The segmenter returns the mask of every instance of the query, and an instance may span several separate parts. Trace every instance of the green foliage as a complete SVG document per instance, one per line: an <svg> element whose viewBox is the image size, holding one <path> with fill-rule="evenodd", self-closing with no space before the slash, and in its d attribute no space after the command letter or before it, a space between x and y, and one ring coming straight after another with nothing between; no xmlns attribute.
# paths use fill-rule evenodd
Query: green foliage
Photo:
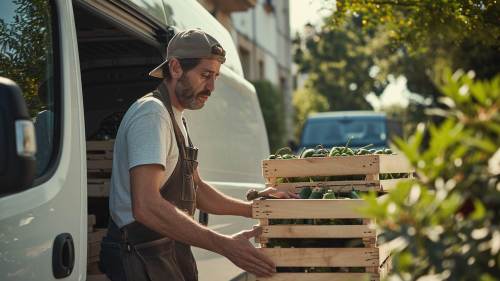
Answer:
<svg viewBox="0 0 500 281"><path fill-rule="evenodd" d="M372 54L384 44L373 41L371 35L364 34L360 24L354 16L340 26L333 28L328 25L321 26L320 30L301 38L296 38L294 60L299 66L299 71L308 74L306 85L327 98L330 110L363 110L372 108L364 97L371 92L380 93L386 85L386 78L370 72L371 67L376 63L376 57Z"/></svg>
<svg viewBox="0 0 500 281"><path fill-rule="evenodd" d="M327 18L325 25L331 28L342 28L353 16L358 18L366 34L373 34L373 30L377 31L374 38L387 38L385 47L378 50L388 50L393 53L376 52L372 54L379 58L377 64L384 73L402 74L408 78L408 88L412 91L435 100L440 94L436 87L434 78L445 68L462 69L474 69L478 78L485 79L490 79L498 73L499 67L497 62L500 58L500 40L500 6L496 1L470 0L452 0L444 1L424 0L420 1L406 0L390 1L368 0L356 0L352 1L338 0L332 16Z"/></svg>
<svg viewBox="0 0 500 281"><path fill-rule="evenodd" d="M304 88L298 90L294 93L292 102L294 107L295 114L295 118L294 122L295 126L295 136L299 139L302 128L309 114L317 112L323 112L328 110L329 108L328 102L326 98L315 90L310 88Z"/></svg>
<svg viewBox="0 0 500 281"><path fill-rule="evenodd" d="M371 0L338 0L327 3L332 7L332 15L325 19L325 28L341 29L355 17L366 35L372 37L368 44L379 44L379 47L371 51L376 66L382 76L389 74L406 76L409 90L421 96L434 106L439 106L438 100L442 94L436 87L436 79L444 68L474 70L478 79L492 79L500 70L500 40L500 6L497 1L489 0L450 0L444 1L424 0L420 1L406 0L389 1ZM409 122L424 121L428 118L422 114L428 105L411 99L407 114Z"/></svg>
<svg viewBox="0 0 500 281"><path fill-rule="evenodd" d="M436 45L448 44L457 46L463 42L473 39L487 46L498 45L498 36L500 32L500 6L497 1L487 0L449 0L445 1L425 0L396 0L392 1L370 0L337 0L335 15L332 19L335 25L343 24L353 14L362 15L362 24L366 27L371 28L382 24L387 29L392 40L403 43L411 51L422 52L433 51Z"/></svg>
<svg viewBox="0 0 500 281"><path fill-rule="evenodd" d="M50 10L46 1L40 0L14 0L15 7L15 13L12 19L0 18L0 76L7 77L15 81L21 87L26 102L32 116L43 109L43 105L40 101L38 95L39 86L48 78L44 77L53 71L47 61L51 59L51 55L50 19L46 11Z"/></svg>
<svg viewBox="0 0 500 281"><path fill-rule="evenodd" d="M442 77L439 88L444 96L441 100L446 107L433 111L445 118L439 125L431 124L427 126L421 124L407 142L398 139L397 145L416 169L417 178L408 182L401 183L385 197L378 198L373 194L366 199L369 203L368 211L375 219L384 232L384 238L391 242L396 253L394 257L394 267L391 280L417 280L423 277L435 277L431 280L500 280L500 150L498 146L500 137L500 74L490 81L474 81L474 73L458 71L453 74L447 70ZM423 149L423 143L426 133L429 139L427 148Z"/></svg>
<svg viewBox="0 0 500 281"><path fill-rule="evenodd" d="M274 151L279 148L284 146L286 130L285 125L285 112L283 100L283 95L271 82L264 80L259 81L254 81L253 84L256 90L264 119L271 151Z"/></svg>

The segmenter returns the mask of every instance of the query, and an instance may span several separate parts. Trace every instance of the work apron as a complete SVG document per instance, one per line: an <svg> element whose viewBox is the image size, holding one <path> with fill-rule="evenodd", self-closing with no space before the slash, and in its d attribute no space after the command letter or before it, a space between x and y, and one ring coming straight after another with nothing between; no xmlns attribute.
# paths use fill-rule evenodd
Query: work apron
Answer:
<svg viewBox="0 0 500 281"><path fill-rule="evenodd" d="M196 264L189 245L171 239L162 235L135 221L120 228L111 220L109 224L107 236L103 240L101 244L100 265L101 270L113 281L198 281L198 276ZM196 187L193 180L193 173L197 166L197 149L193 146L188 134L189 146L186 146L184 137L175 119L166 87L162 83L157 90L146 96L152 96L162 101L168 111L171 118L179 153L178 161L172 174L160 191L162 197L193 218L196 206ZM185 120L183 118L184 126L186 126Z"/></svg>

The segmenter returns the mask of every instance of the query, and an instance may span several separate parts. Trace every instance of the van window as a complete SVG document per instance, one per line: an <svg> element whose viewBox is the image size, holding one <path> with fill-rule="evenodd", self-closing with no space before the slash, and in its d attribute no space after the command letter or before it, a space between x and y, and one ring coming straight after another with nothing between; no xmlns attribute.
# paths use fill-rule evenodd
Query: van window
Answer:
<svg viewBox="0 0 500 281"><path fill-rule="evenodd" d="M53 28L52 21L53 17L51 6L47 0L30 1L10 0L2 0L0 4L0 76L6 77L16 82L22 90L27 107L35 125L37 146L37 177L39 178L47 171L56 151L56 139L59 134L56 130L59 116L57 109L58 93L56 85L55 61L54 42L52 35Z"/></svg>
<svg viewBox="0 0 500 281"><path fill-rule="evenodd" d="M311 147L320 144L330 147L333 146L342 146L346 144L347 140L352 137L351 146L356 147L360 147L368 144L372 144L375 146L387 146L387 133L385 121L384 119L371 119L366 118L360 119L338 118L340 119L328 118L322 119L312 119L307 122L302 137L302 146Z"/></svg>

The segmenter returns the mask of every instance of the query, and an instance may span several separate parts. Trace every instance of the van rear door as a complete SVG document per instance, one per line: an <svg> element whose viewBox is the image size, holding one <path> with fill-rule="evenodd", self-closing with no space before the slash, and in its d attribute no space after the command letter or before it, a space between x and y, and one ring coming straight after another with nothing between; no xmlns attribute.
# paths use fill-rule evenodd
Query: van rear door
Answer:
<svg viewBox="0 0 500 281"><path fill-rule="evenodd" d="M79 70L75 42L76 42L71 2L66 0L56 1L42 0L32 1L2 0L0 4L0 75L13 80L20 86L30 114L35 125L36 139L38 150L36 155L37 167L37 175L35 181L28 189L12 194L3 194L0 186L0 280L52 280L56 278L67 278L64 280L79 280L84 273L86 252L85 250L87 221L85 199L85 170L81 97Z"/></svg>

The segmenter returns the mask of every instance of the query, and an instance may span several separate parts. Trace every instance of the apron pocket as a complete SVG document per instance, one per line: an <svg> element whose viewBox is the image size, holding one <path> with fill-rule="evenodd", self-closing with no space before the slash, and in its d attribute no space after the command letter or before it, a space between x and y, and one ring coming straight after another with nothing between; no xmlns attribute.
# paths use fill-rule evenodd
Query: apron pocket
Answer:
<svg viewBox="0 0 500 281"><path fill-rule="evenodd" d="M184 281L184 277L180 271L175 256L175 242L168 238L164 238L157 240L138 244L134 246L134 250L135 254L140 261L150 281L162 281L166 280L179 281Z"/></svg>

